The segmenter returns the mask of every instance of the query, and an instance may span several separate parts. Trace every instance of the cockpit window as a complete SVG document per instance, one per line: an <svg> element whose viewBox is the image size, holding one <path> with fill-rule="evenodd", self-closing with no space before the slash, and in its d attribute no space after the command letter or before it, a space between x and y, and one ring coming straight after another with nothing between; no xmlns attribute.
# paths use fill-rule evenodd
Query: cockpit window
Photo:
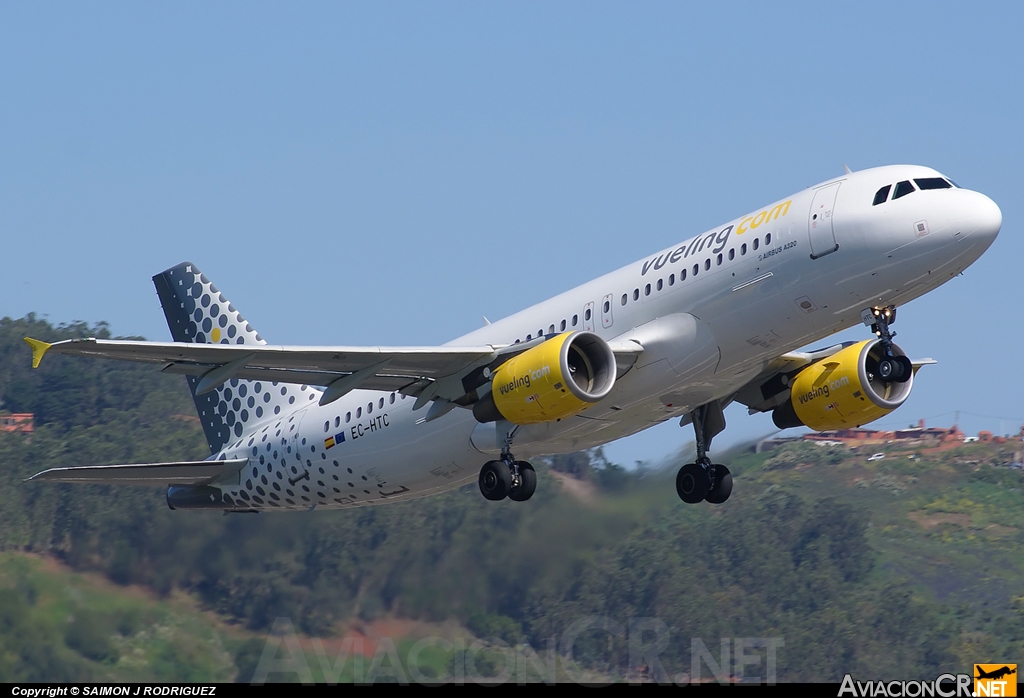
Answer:
<svg viewBox="0 0 1024 698"><path fill-rule="evenodd" d="M909 181L905 180L897 183L893 197L893 201L914 192L915 190L913 184Z"/></svg>
<svg viewBox="0 0 1024 698"><path fill-rule="evenodd" d="M919 189L921 190L942 189L951 188L951 184L942 178L937 177L933 178L929 178L915 179L914 181Z"/></svg>
<svg viewBox="0 0 1024 698"><path fill-rule="evenodd" d="M883 187L877 191L874 197L873 205L878 205L885 202L893 185L890 184Z"/></svg>

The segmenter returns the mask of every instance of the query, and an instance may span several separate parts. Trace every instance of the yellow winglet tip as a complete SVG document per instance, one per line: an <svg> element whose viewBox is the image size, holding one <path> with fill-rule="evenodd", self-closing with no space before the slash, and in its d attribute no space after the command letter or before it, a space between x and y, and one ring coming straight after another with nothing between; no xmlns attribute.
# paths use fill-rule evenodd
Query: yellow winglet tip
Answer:
<svg viewBox="0 0 1024 698"><path fill-rule="evenodd" d="M51 344L43 341L34 339L29 337L25 337L24 340L32 349L32 365L34 369L38 367L44 355L51 346Z"/></svg>

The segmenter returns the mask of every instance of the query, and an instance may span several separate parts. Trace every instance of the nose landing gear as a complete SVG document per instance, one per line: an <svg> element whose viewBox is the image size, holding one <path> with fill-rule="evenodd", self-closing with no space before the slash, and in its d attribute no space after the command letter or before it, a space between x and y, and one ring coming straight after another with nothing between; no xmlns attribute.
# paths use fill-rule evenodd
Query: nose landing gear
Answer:
<svg viewBox="0 0 1024 698"><path fill-rule="evenodd" d="M891 305L883 308L878 307L866 309L861 313L862 322L869 327L881 340L884 354L878 363L878 375L883 381L903 383L909 380L913 372L911 360L905 356L896 356L892 349L892 338L896 335L888 327L896 321L896 307Z"/></svg>
<svg viewBox="0 0 1024 698"><path fill-rule="evenodd" d="M510 451L515 428L506 437L500 460L487 461L481 469L478 482L482 496L491 501L499 501L506 498L519 502L528 501L536 491L537 479L535 470L529 462L516 460Z"/></svg>
<svg viewBox="0 0 1024 698"><path fill-rule="evenodd" d="M724 429L725 424L720 403L714 402L697 408L690 415L695 432L697 453L696 461L682 466L677 474L676 483L677 494L684 502L693 504L705 501L714 504L721 504L729 498L732 490L732 474L725 465L712 463L707 454L712 438Z"/></svg>

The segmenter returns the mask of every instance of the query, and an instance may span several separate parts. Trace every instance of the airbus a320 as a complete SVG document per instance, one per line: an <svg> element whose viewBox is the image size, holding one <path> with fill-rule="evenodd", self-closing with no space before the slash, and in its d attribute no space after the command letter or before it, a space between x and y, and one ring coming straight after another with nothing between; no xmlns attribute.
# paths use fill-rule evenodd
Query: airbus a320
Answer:
<svg viewBox="0 0 1024 698"><path fill-rule="evenodd" d="M999 207L984 194L960 187L936 170L919 166L889 166L847 173L722 224L440 347L270 346L197 266L184 262L153 277L173 342L76 339L51 344L28 338L35 368L46 353L145 362L186 377L211 451L205 461L60 467L35 474L33 481L160 485L171 509L217 509L232 512L363 506L404 500L458 488L475 480L487 500L529 501L539 483L529 458L596 447L673 418L694 428L695 460L680 468L675 482L684 503L724 503L732 491L732 473L709 457L713 438L726 427L722 409L736 401L752 412L770 412L779 428L802 426L823 430L862 425L890 413L908 399L918 368L932 360L912 360L892 338L897 309L959 275L991 246L1003 224ZM863 322L866 339L803 352L796 349Z"/></svg>

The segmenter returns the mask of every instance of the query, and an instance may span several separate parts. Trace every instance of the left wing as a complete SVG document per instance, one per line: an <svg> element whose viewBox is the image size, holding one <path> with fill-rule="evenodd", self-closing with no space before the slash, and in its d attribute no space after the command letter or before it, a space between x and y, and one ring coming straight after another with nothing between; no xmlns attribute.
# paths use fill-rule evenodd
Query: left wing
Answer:
<svg viewBox="0 0 1024 698"><path fill-rule="evenodd" d="M33 348L33 367L37 367L46 353L106 358L164 365L164 372L202 377L197 385L196 394L208 392L228 380L240 379L327 386L319 404L328 404L357 388L398 392L417 397L417 408L435 398L456 402L473 401L472 392L486 381L486 369L493 369L514 356L543 342L545 338L539 337L531 342L509 345L415 347L296 347L247 344L243 345L86 339L73 339L50 344L30 338L24 340ZM630 366L643 347L634 342L612 342L611 346L622 366Z"/></svg>

